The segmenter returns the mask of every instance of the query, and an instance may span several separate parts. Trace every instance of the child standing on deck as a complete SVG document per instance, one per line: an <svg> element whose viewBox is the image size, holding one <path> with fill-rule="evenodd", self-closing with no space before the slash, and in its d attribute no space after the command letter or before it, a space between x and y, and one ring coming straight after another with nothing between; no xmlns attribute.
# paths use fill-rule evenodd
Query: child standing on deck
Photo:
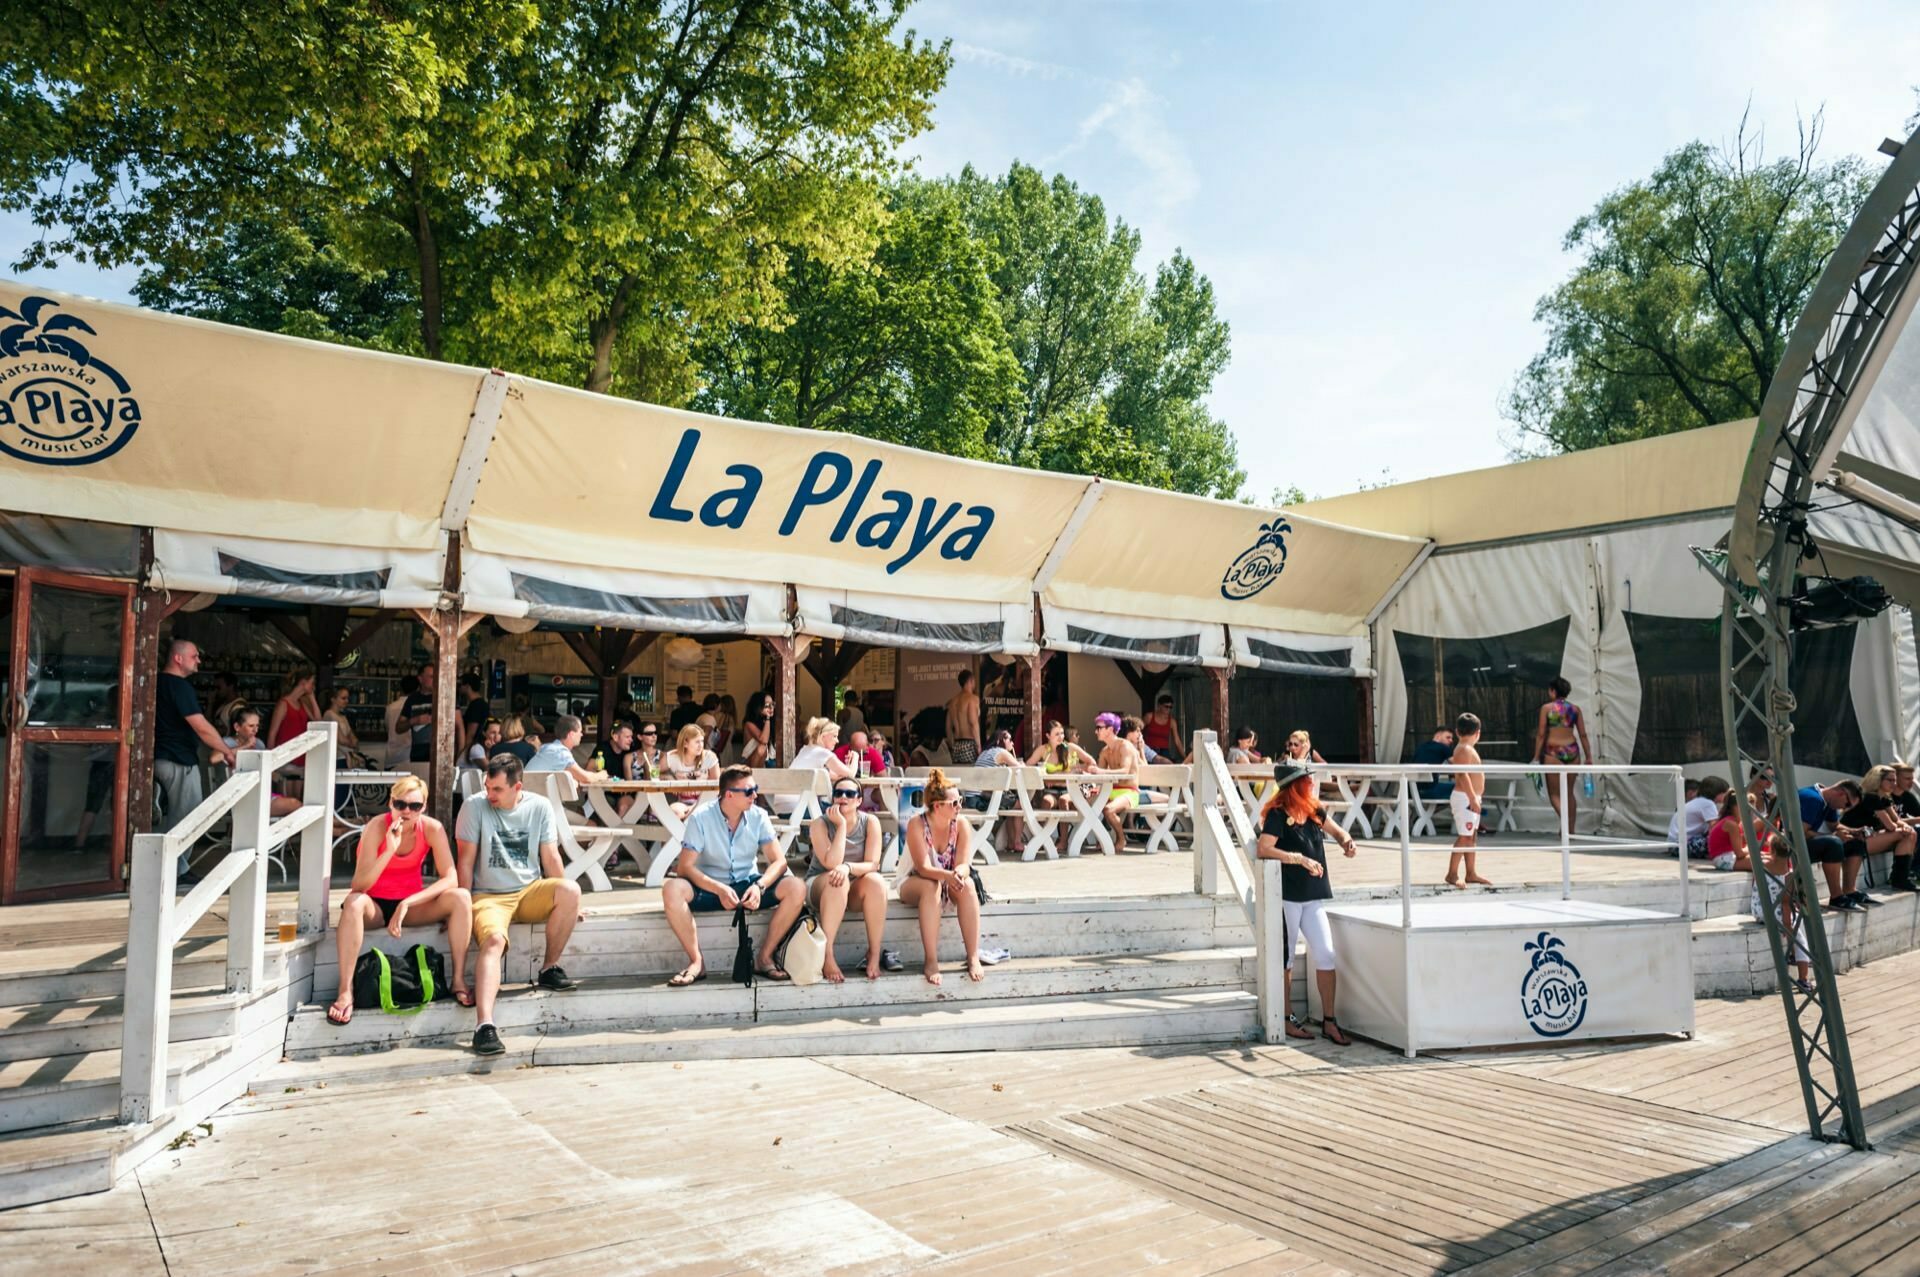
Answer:
<svg viewBox="0 0 1920 1277"><path fill-rule="evenodd" d="M1453 774L1454 788L1450 796L1450 804L1456 835L1445 881L1449 885L1462 890L1468 884L1491 885L1490 881L1476 873L1477 838L1482 822L1481 808L1484 791L1484 774L1477 771L1460 771ZM1458 716L1455 727L1456 745L1448 762L1456 766L1477 765L1482 761L1476 747L1482 730L1481 720L1471 712ZM1460 875L1464 866L1464 882Z"/></svg>

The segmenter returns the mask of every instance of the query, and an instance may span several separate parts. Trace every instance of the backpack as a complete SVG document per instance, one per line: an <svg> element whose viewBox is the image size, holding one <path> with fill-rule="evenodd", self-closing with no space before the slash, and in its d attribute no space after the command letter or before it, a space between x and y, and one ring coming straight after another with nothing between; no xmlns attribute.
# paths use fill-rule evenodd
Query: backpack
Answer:
<svg viewBox="0 0 1920 1277"><path fill-rule="evenodd" d="M357 960L353 974L354 1002L360 1006L378 1006L388 1014L416 1014L432 1001L451 996L444 957L438 950L417 943L396 959L378 949L369 950Z"/></svg>

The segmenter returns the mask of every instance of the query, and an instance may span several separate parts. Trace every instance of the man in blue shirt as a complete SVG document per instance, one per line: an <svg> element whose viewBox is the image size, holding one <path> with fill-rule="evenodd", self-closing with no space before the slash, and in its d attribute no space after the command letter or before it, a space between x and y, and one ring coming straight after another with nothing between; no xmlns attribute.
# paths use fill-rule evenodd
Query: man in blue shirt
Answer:
<svg viewBox="0 0 1920 1277"><path fill-rule="evenodd" d="M1838 911L1862 911L1866 905L1877 904L1856 888L1860 868L1867 851L1864 831L1842 824L1840 816L1860 801L1863 793L1857 781L1843 780L1829 787L1807 786L1798 791L1800 812L1805 831L1809 858L1820 867L1829 887L1828 908Z"/></svg>
<svg viewBox="0 0 1920 1277"><path fill-rule="evenodd" d="M1450 761L1456 744L1453 729L1443 725L1435 729L1430 739L1415 747L1410 760L1413 765L1443 765ZM1453 783L1449 774L1432 776L1426 781L1416 782L1415 788L1421 798L1448 802L1453 789Z"/></svg>
<svg viewBox="0 0 1920 1277"><path fill-rule="evenodd" d="M735 764L720 771L718 796L699 805L688 817L675 872L663 885L663 901L669 925L688 957L688 965L668 981L671 987L685 987L706 977L693 912L732 911L742 905L750 911L772 909L774 913L755 959L755 971L764 978L782 982L790 977L772 962L773 949L791 930L805 901L805 888L789 874L769 817L754 801L758 791L751 768ZM765 872L757 872L760 859L766 860Z"/></svg>

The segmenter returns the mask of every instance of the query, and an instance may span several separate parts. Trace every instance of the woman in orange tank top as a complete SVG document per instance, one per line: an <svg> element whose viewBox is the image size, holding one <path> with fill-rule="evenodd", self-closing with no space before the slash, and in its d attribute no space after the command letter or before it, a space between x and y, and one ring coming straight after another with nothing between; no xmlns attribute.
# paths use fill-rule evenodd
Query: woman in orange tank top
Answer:
<svg viewBox="0 0 1920 1277"><path fill-rule="evenodd" d="M382 926L397 939L406 925L446 923L455 1001L462 1006L473 1005L465 974L472 923L471 893L459 886L451 848L444 825L424 813L428 789L418 777L407 776L394 783L390 793L388 813L369 820L361 832L350 891L342 903L337 932L339 990L327 1016L336 1026L348 1023L353 1015L352 976L366 928ZM425 883L422 870L430 852L437 875L432 883Z"/></svg>

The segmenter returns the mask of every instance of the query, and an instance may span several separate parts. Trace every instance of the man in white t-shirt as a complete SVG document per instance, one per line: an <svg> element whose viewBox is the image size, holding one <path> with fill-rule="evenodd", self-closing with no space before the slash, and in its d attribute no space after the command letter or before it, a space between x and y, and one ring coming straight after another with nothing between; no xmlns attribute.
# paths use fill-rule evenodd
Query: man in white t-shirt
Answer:
<svg viewBox="0 0 1920 1277"><path fill-rule="evenodd" d="M1710 775L1700 781L1697 794L1670 820L1667 838L1668 845L1694 859L1703 859L1708 857L1708 831L1718 815L1718 800L1730 787L1728 781ZM1682 838L1682 820L1686 825Z"/></svg>
<svg viewBox="0 0 1920 1277"><path fill-rule="evenodd" d="M563 714L556 717L554 728L555 736L539 747L525 769L528 773L543 772L566 772L582 785L605 781L608 773L587 768L578 764L576 751L583 740L583 722L577 716Z"/></svg>

